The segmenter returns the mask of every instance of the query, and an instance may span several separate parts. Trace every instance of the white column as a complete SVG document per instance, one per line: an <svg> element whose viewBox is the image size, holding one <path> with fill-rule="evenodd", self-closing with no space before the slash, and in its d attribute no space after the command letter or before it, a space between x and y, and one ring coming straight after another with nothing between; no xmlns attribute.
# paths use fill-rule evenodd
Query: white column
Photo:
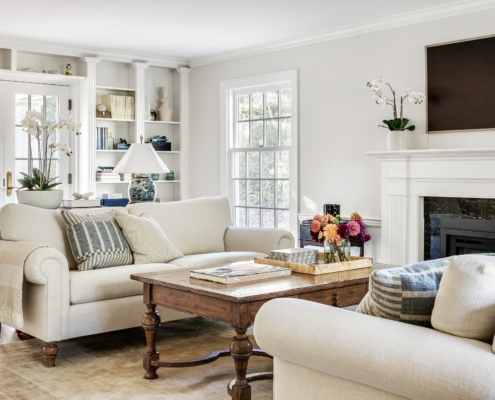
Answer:
<svg viewBox="0 0 495 400"><path fill-rule="evenodd" d="M189 80L190 68L184 67L177 68L179 75L180 100L179 98L180 118L180 170L181 174L180 179L181 180L180 187L180 199L185 200L189 198L189 163L188 159L189 143Z"/></svg>
<svg viewBox="0 0 495 400"><path fill-rule="evenodd" d="M139 143L141 135L145 140L145 122L144 109L145 87L145 70L150 66L146 63L140 62L134 62L132 64L135 70L134 85L135 83L135 128L136 142Z"/></svg>
<svg viewBox="0 0 495 400"><path fill-rule="evenodd" d="M80 138L78 171L75 172L79 175L77 181L80 190L84 191L87 184L87 190L92 191L96 193L96 185L95 181L96 177L96 100L96 66L101 60L100 58L90 57L82 57L80 60L85 71L84 72L87 78L87 90L83 91L81 98L87 97L87 117L86 119L88 128L86 133L86 141L83 135Z"/></svg>

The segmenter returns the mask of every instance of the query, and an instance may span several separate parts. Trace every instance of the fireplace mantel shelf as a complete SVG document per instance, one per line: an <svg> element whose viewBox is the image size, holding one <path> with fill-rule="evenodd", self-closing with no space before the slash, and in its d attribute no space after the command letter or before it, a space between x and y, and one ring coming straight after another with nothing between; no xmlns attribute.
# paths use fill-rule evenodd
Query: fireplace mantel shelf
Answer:
<svg viewBox="0 0 495 400"><path fill-rule="evenodd" d="M495 148L476 148L472 149L425 149L413 150L391 151L374 151L366 152L365 154L384 160L394 160L417 159L440 159L445 158L449 159L456 158L470 159L477 158L495 158Z"/></svg>

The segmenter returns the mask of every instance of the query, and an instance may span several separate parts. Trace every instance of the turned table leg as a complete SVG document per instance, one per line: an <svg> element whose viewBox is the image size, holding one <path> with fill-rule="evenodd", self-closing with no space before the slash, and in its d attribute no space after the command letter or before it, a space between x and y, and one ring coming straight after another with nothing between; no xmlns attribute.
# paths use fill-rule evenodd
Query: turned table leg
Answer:
<svg viewBox="0 0 495 400"><path fill-rule="evenodd" d="M146 371L144 378L147 379L155 379L158 377L156 373L157 367L151 365L151 361L159 360L159 354L156 349L156 335L161 322L159 314L156 310L156 306L152 304L147 304L147 310L142 319L142 324L145 331L147 343L147 348L143 356L143 366Z"/></svg>
<svg viewBox="0 0 495 400"><path fill-rule="evenodd" d="M251 342L246 334L246 329L236 329L236 336L234 337L230 347L231 354L234 359L236 374L236 381L232 388L232 400L251 400L251 386L248 384L247 373L248 362L253 350Z"/></svg>
<svg viewBox="0 0 495 400"><path fill-rule="evenodd" d="M46 367L49 368L55 367L55 361L58 351L58 347L56 343L57 342L46 342L43 348L43 353L45 357L46 361Z"/></svg>

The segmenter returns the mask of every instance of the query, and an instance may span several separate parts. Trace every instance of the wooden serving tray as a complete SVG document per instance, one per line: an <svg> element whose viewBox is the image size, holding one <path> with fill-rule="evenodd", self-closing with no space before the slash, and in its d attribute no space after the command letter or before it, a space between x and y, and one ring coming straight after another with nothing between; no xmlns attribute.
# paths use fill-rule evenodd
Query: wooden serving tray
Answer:
<svg viewBox="0 0 495 400"><path fill-rule="evenodd" d="M305 274L316 275L359 269L372 267L373 263L372 259L368 258L351 256L351 261L340 262L336 263L324 264L323 259L325 253L319 252L319 260L318 264L301 264L268 259L270 257L257 258L253 259L255 263L290 268L293 272Z"/></svg>

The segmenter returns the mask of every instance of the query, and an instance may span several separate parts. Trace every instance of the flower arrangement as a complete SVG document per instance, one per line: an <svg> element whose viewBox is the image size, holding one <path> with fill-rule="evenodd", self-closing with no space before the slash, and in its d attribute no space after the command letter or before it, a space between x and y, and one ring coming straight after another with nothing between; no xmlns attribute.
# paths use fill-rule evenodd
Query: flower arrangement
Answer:
<svg viewBox="0 0 495 400"><path fill-rule="evenodd" d="M327 263L339 261L349 261L349 251L346 251L346 247L350 247L351 240L359 240L363 243L367 242L371 239L371 235L365 233L366 227L361 216L356 212L351 215L351 221L343 224L340 216L334 217L330 215L316 215L313 219L310 232L313 240L320 243L324 243L325 247L325 251L324 262Z"/></svg>
<svg viewBox="0 0 495 400"><path fill-rule="evenodd" d="M52 158L56 151L60 151L64 153L68 156L72 155L72 150L67 144L59 142L55 143L53 139L57 129L65 128L79 136L81 124L76 124L72 118L67 120L59 118L58 122L50 121L46 121L42 113L35 111L27 111L25 117L21 122L24 131L30 135L30 140L36 139L37 143L39 168L34 168L31 150L32 146L29 149L30 154L29 161L29 174L20 172L25 177L17 180L21 185L21 189L45 191L49 190L62 183L57 181L60 177L51 177ZM46 135L42 134L46 129Z"/></svg>
<svg viewBox="0 0 495 400"><path fill-rule="evenodd" d="M409 94L405 88L400 96L400 118L397 117L397 111L396 92L385 80L382 76L378 78L373 77L372 82L367 82L367 86L371 89L371 98L383 109L387 105L393 107L393 119L389 120L382 120L385 125L379 125L379 127L383 127L388 129L391 131L403 131L405 130L414 131L415 127L414 125L407 126L409 122L409 120L403 117L404 100L407 98L411 103L418 104L422 104L426 97L422 92L410 92ZM392 99L382 93L382 88L385 84L390 88L392 95Z"/></svg>

